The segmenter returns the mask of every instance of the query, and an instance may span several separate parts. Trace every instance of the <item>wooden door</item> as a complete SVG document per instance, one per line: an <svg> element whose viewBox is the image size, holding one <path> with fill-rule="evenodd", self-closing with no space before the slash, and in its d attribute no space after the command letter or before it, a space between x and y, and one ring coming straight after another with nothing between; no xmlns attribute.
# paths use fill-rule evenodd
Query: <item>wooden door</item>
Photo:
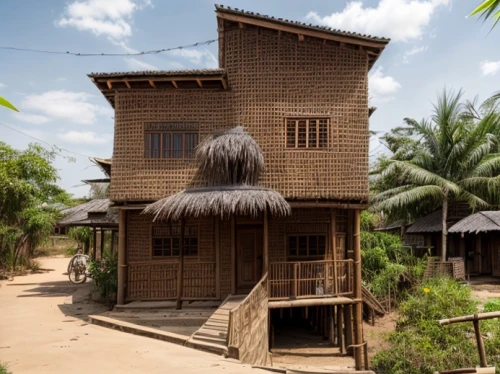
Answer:
<svg viewBox="0 0 500 374"><path fill-rule="evenodd" d="M237 232L237 260L236 283L238 293L246 293L250 291L260 279L260 275L258 271L258 263L262 260L258 258L259 244L258 229L239 229Z"/></svg>
<svg viewBox="0 0 500 374"><path fill-rule="evenodd" d="M495 233L490 233L491 242L492 258L492 275L495 276L500 276L500 236L499 236Z"/></svg>

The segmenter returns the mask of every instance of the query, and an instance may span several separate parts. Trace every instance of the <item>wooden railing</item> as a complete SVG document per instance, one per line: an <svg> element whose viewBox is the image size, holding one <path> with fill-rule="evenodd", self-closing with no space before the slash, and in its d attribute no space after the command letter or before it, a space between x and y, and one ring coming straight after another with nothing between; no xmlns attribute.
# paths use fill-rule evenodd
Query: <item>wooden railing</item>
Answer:
<svg viewBox="0 0 500 374"><path fill-rule="evenodd" d="M244 363L255 365L266 365L269 347L268 328L268 297L267 290L268 274L266 273L245 299L237 306L229 312L229 319L227 343L229 356L239 360Z"/></svg>
<svg viewBox="0 0 500 374"><path fill-rule="evenodd" d="M268 285L269 300L282 300L298 298L306 298L332 296L351 296L354 289L353 281L354 271L354 265L353 260L331 260L299 262L279 262L271 263L269 267L269 287Z"/></svg>

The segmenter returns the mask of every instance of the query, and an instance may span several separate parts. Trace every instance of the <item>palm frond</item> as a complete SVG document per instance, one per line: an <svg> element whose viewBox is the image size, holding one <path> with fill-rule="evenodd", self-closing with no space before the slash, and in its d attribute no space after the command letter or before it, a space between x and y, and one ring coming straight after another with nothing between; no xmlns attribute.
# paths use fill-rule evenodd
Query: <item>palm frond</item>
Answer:
<svg viewBox="0 0 500 374"><path fill-rule="evenodd" d="M472 170L470 173L470 177L492 177L497 176L500 172L500 153L496 153L494 154L490 154L482 159Z"/></svg>
<svg viewBox="0 0 500 374"><path fill-rule="evenodd" d="M401 209L408 209L409 206L421 203L425 200L429 199L441 201L443 198L443 194L440 187L433 185L428 185L422 186L415 187L384 200L378 202L373 205L373 210L378 211L389 211Z"/></svg>

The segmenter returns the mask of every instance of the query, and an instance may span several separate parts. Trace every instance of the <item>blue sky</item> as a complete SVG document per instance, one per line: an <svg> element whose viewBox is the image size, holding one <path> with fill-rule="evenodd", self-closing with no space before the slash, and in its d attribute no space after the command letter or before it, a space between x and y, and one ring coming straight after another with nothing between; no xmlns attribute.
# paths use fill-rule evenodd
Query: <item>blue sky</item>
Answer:
<svg viewBox="0 0 500 374"><path fill-rule="evenodd" d="M404 117L421 118L431 115L432 102L443 88L464 89L468 99L478 95L481 101L500 89L500 26L490 33L490 24L465 17L481 1L477 0L400 0L336 1L316 0L225 0L224 5L280 17L391 38L391 42L370 73L370 103L379 108L371 118L371 130L386 131L401 124ZM88 188L81 185L80 179L101 178L101 173L85 156L108 157L112 156L113 110L87 77L86 73L141 70L217 67L217 47L215 43L208 46L179 50L153 56L127 57L81 57L0 50L0 95L10 99L21 111L20 115L0 109L0 123L64 149L62 155L75 157L76 162L70 164L66 158L58 157L56 165L60 172L60 185L76 196L88 194ZM3 0L0 4L0 46L76 52L122 53L174 47L217 38L213 0ZM17 148L25 148L33 139L0 125L0 139ZM372 142L372 156L383 150L375 138Z"/></svg>

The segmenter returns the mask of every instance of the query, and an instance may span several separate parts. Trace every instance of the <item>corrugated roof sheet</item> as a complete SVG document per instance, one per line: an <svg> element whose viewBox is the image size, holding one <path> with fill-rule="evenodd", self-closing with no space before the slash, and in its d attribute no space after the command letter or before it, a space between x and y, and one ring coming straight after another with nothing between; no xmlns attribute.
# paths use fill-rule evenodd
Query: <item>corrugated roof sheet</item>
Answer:
<svg viewBox="0 0 500 374"><path fill-rule="evenodd" d="M278 23L285 25L318 31L341 36L354 38L363 40L379 42L387 44L391 39L386 38L363 34L335 29L329 27L303 23L302 22L289 20L247 11L242 9L227 7L215 4L216 11L220 12L233 14Z"/></svg>
<svg viewBox="0 0 500 374"><path fill-rule="evenodd" d="M453 233L475 233L493 231L500 231L500 211L485 211L473 214L467 217L456 223L456 224L449 228L448 232Z"/></svg>
<svg viewBox="0 0 500 374"><path fill-rule="evenodd" d="M65 216L57 223L62 226L69 225L86 225L94 223L115 223L114 218L114 214L108 214L111 203L110 199L95 199L71 208L66 209L60 212ZM89 213L101 213L99 216L95 215L96 216L89 220ZM112 221L106 221L106 219L110 219ZM116 216L116 223L118 222Z"/></svg>
<svg viewBox="0 0 500 374"><path fill-rule="evenodd" d="M112 78L126 76L135 76L139 77L144 76L202 76L225 75L225 69L192 69L190 70L169 70L147 71L116 72L112 72L106 73L107 72L91 73L87 75L91 78L101 78L99 77Z"/></svg>

